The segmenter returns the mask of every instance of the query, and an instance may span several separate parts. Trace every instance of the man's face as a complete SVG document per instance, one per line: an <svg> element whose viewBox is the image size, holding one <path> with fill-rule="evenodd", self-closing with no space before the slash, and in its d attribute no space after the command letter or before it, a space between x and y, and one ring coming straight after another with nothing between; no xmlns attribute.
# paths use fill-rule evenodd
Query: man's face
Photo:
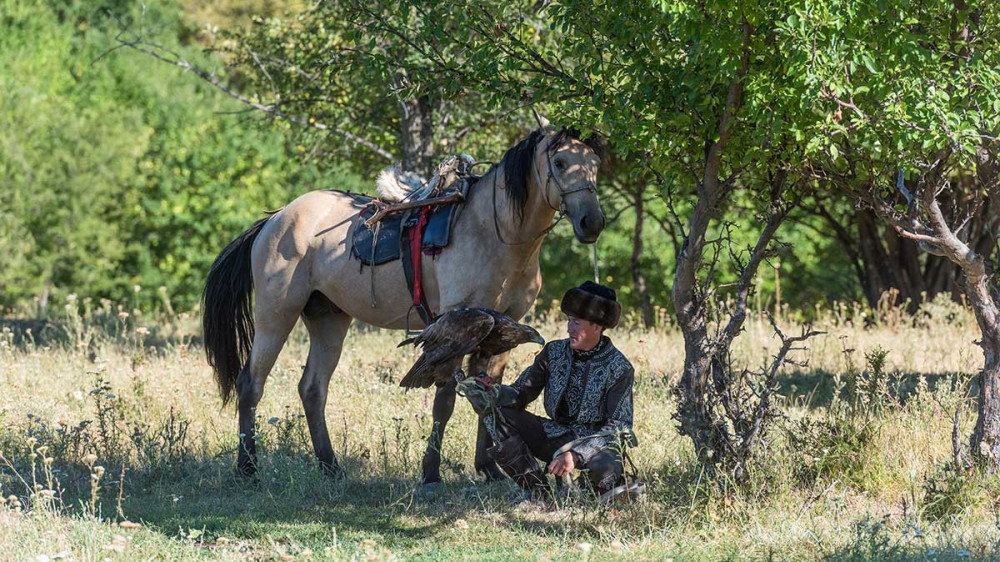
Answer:
<svg viewBox="0 0 1000 562"><path fill-rule="evenodd" d="M573 316L568 316L567 329L570 340L571 349L585 351L592 349L598 344L603 330L602 326L593 322Z"/></svg>

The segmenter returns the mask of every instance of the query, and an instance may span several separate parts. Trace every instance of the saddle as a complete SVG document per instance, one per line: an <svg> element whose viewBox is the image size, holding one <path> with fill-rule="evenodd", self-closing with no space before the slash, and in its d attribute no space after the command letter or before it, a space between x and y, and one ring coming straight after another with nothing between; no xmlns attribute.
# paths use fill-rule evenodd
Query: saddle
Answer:
<svg viewBox="0 0 1000 562"><path fill-rule="evenodd" d="M420 212L403 212L389 215L369 227L365 226L365 221L375 215L379 208L371 204L360 211L358 221L352 234L352 254L361 262L362 266L377 266L400 259L402 254L402 241L407 238L408 230L416 226L420 218ZM452 227L459 213L460 203L456 202L431 208L422 237L421 248L425 255L435 255L450 244Z"/></svg>
<svg viewBox="0 0 1000 562"><path fill-rule="evenodd" d="M440 165L433 179L422 189L415 190L412 194L419 194L417 200L390 204L366 196L360 200L366 205L360 212L351 235L351 254L358 259L362 268L366 265L372 267L402 259L407 286L413 298L413 305L426 325L431 323L435 316L428 305L422 287L421 254L435 256L450 244L452 229L469 188L478 178L469 173L474 162L466 154L450 158Z"/></svg>

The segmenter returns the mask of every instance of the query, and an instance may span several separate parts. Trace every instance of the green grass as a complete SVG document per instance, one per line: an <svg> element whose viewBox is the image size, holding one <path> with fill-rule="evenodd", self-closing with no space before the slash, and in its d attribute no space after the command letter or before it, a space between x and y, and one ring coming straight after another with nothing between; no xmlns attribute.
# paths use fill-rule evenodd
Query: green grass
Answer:
<svg viewBox="0 0 1000 562"><path fill-rule="evenodd" d="M651 492L635 504L608 509L587 500L567 501L550 510L534 511L511 506L515 491L510 483L483 484L471 470L475 431L473 412L460 401L444 442L444 488L434 496L415 495L433 395L430 391L404 392L395 385L415 356L394 348L401 334L360 329L352 333L331 387L327 416L337 453L349 476L334 482L321 475L314 461L295 387L307 349L302 331L295 332L271 375L260 407L261 471L255 482L235 476L236 420L232 409L221 410L201 349L185 336L193 320L74 316L74 311L47 336L15 343L12 331L0 335L0 496L17 498L0 507L0 559L20 560L65 553L77 560L295 559L674 560L962 560L998 557L1000 488L994 477L960 475L949 465L951 420L960 403L963 435L970 432L974 421L967 384L980 360L969 315L947 321L896 317L861 330L861 318L830 314L819 328L830 332L797 356L811 367L782 374L779 402L788 419L773 431L768 458L755 468L748 488L717 487L706 480L687 442L676 433L670 391L682 367L683 344L674 330L616 330L611 335L637 367L636 430L641 443L634 456ZM736 345L737 359L757 365L777 346L765 323L754 319ZM864 354L885 348L884 381L855 401L848 383L852 376L870 382ZM516 351L508 374L526 367L536 348ZM538 321L544 337L560 337L563 327L555 320ZM105 467L99 480L92 479L97 466Z"/></svg>

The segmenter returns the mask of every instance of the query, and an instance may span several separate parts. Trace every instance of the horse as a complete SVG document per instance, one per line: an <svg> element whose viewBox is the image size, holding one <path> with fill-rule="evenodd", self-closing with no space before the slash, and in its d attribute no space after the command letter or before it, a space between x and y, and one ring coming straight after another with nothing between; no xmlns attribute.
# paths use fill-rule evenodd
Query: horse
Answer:
<svg viewBox="0 0 1000 562"><path fill-rule="evenodd" d="M329 476L344 476L332 447L325 414L329 383L339 361L347 331L354 318L383 329L425 328L423 321L410 314L412 300L404 278L402 259L379 265L374 275L363 271L350 249L350 235L359 225L359 212L367 199L337 190L309 191L270 216L262 218L223 249L211 267L203 293L203 325L206 356L214 372L224 407L235 395L239 422L238 473L251 476L256 472L255 410L273 365L295 323L301 318L309 334L308 358L298 386L314 450L320 466ZM595 189L600 162L599 144L571 129L558 129L540 122L540 128L531 132L472 184L452 230L452 243L432 260L422 260L423 289L430 309L439 313L463 307L479 307L498 310L520 321L534 303L541 287L538 251L558 212L569 218L577 241L592 245L606 224ZM433 425L422 463L423 485L440 484L440 454L445 428L455 406L455 383L437 387L432 410ZM490 480L505 477L486 452L491 440L480 422L474 466ZM499 381L509 355L503 353L490 364L488 374Z"/></svg>

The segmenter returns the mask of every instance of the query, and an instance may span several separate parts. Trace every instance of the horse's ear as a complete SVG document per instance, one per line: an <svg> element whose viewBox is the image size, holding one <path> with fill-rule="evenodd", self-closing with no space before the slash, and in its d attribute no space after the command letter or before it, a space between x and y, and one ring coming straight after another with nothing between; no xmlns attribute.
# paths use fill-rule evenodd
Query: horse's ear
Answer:
<svg viewBox="0 0 1000 562"><path fill-rule="evenodd" d="M540 129L545 129L551 127L551 124L548 119L543 116L537 112L533 107L532 110Z"/></svg>

